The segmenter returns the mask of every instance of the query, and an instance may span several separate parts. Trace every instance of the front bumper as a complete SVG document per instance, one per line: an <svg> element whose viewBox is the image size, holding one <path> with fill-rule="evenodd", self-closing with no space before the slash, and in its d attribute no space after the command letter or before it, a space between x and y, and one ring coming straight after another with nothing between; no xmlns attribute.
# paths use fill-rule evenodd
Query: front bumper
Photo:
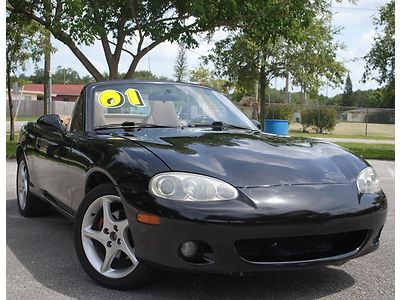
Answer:
<svg viewBox="0 0 400 300"><path fill-rule="evenodd" d="M239 200L208 203L193 203L173 201L162 199L155 199L145 193L133 193L126 189L119 189L125 201L125 206L130 224L134 243L136 256L141 261L177 270L219 273L238 273L274 270L308 268L343 263L351 259L368 253L377 249L379 245L379 237L386 218L387 208L386 196L382 193L365 195L359 195L355 184L331 184L321 185L281 186L262 188L241 189ZM303 240L313 240L314 238L326 246L313 245L314 250L320 248L321 252L312 254L302 253L293 254L284 249L271 259L259 253L249 257L264 257L260 260L250 259L239 245L249 241L251 246L263 244L264 239L269 242L269 246L254 248L262 252L271 246L271 241L276 240L278 245L293 241L290 250ZM180 247L184 241L199 241L209 246L212 251L205 254L207 259L200 263L186 261L180 253ZM356 241L350 236L354 243L343 248L339 243L338 251L333 251L325 242L349 232L358 232L364 234L360 240ZM136 219L136 214L143 212L158 215L162 221L156 226L139 223Z"/></svg>

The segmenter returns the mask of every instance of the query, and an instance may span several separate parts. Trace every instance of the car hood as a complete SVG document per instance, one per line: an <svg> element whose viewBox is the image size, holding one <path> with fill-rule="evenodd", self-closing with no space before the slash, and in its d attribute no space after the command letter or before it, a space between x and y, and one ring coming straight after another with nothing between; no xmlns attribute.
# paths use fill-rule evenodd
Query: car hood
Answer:
<svg viewBox="0 0 400 300"><path fill-rule="evenodd" d="M189 128L177 129L164 129L153 128L149 129L142 129L132 134L122 134L123 137L139 143L157 156L173 171L193 172L210 176L223 180L237 187L250 187L276 185L309 184L341 184L355 181L360 171L367 166L366 162L340 147L333 144L312 139L288 137L280 137L258 132L238 130L214 131L210 129Z"/></svg>

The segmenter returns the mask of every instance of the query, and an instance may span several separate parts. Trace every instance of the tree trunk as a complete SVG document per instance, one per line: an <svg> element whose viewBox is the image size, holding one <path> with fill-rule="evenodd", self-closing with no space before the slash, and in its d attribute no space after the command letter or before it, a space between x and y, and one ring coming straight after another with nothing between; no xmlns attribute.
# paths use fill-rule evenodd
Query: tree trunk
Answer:
<svg viewBox="0 0 400 300"><path fill-rule="evenodd" d="M289 72L287 72L286 77L285 93L285 103L289 103L289 74L290 76Z"/></svg>
<svg viewBox="0 0 400 300"><path fill-rule="evenodd" d="M101 38L103 49L105 55L109 70L109 80L117 80L119 75L118 72L119 57L117 57L118 59L116 59L112 53L110 47L109 42L106 35L102 35Z"/></svg>
<svg viewBox="0 0 400 300"><path fill-rule="evenodd" d="M10 138L9 136L10 141L14 140L14 123L15 119L13 111L12 97L11 90L11 79L10 68L7 64L6 72L7 80L8 98L9 109L10 123Z"/></svg>
<svg viewBox="0 0 400 300"><path fill-rule="evenodd" d="M136 56L134 57L130 66L126 74L125 75L124 79L133 79L134 73L136 69L139 62L143 55L139 56Z"/></svg>
<svg viewBox="0 0 400 300"><path fill-rule="evenodd" d="M259 89L260 109L260 121L262 125L263 126L266 115L266 97L265 93L266 89L266 73L265 66L263 63L260 68L259 80L259 84L260 88Z"/></svg>
<svg viewBox="0 0 400 300"><path fill-rule="evenodd" d="M307 92L305 87L304 89L304 101L305 105L308 105Z"/></svg>
<svg viewBox="0 0 400 300"><path fill-rule="evenodd" d="M118 67L118 63L117 63L113 60L112 61L109 65L109 80L115 80L119 79Z"/></svg>
<svg viewBox="0 0 400 300"><path fill-rule="evenodd" d="M125 75L124 79L129 79L133 78L134 74L139 62L143 57L144 56L155 47L166 40L166 38L164 38L157 41L152 42L151 44L144 48L140 50L138 50L137 54L134 56L130 66L126 74Z"/></svg>
<svg viewBox="0 0 400 300"><path fill-rule="evenodd" d="M45 43L44 52L45 52L44 57L44 85L43 114L48 114L48 110L49 88L50 63L51 56L50 49L51 49L50 32L46 31Z"/></svg>

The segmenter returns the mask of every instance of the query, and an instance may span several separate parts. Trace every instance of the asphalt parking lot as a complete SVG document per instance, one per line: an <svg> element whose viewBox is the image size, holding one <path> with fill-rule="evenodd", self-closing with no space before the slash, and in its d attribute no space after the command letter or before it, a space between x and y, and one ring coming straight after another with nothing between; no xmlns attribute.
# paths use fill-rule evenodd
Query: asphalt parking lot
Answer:
<svg viewBox="0 0 400 300"><path fill-rule="evenodd" d="M341 267L326 267L314 270L290 272L275 272L249 277L234 277L222 275L203 275L168 272L160 272L159 277L155 282L136 290L123 292L110 290L100 287L89 278L80 266L74 250L72 231L73 223L55 212L46 217L27 219L19 215L16 202L15 187L16 161L7 161L7 199L6 203L7 223L6 233L7 247L7 299L84 299L88 298L103 299L225 299L313 299L317 298L332 299L393 299L395 294L394 276L395 264L395 231L394 227L395 199L394 189L395 185L394 162L371 160L371 164L377 170L389 202L389 210L386 224L382 234L380 249L369 255L351 261Z"/></svg>

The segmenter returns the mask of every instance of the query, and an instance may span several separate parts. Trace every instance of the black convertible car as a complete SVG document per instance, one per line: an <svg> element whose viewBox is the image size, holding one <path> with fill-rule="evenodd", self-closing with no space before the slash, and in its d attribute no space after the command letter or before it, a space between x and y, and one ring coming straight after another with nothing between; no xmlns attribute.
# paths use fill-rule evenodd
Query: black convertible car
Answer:
<svg viewBox="0 0 400 300"><path fill-rule="evenodd" d="M71 121L57 115L47 115L25 125L21 130L17 153L18 166L17 179L18 204L21 214L28 217L46 214L50 204L75 221L74 237L77 253L83 267L90 276L104 286L120 289L134 287L145 282L158 267L197 272L243 273L337 265L377 249L387 213L387 202L374 169L365 161L336 145L312 139L286 137L263 133L224 96L207 87L172 82L136 81L112 81L86 85L75 106Z"/></svg>

